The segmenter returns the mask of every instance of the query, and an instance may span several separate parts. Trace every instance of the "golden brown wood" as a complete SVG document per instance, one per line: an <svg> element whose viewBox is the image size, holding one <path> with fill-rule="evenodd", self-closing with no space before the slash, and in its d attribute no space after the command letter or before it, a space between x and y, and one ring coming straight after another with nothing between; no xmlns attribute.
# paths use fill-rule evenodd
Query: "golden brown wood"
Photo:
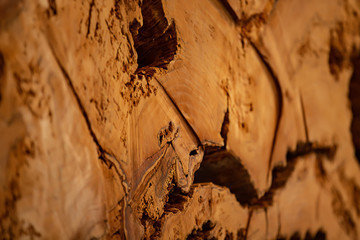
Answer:
<svg viewBox="0 0 360 240"><path fill-rule="evenodd" d="M357 149L358 130L357 88L360 41L360 5L354 0L341 1L331 0L307 1L283 0L157 0L127 1L1 0L0 6L0 239L212 239L360 239L360 169L354 153L353 138Z"/></svg>

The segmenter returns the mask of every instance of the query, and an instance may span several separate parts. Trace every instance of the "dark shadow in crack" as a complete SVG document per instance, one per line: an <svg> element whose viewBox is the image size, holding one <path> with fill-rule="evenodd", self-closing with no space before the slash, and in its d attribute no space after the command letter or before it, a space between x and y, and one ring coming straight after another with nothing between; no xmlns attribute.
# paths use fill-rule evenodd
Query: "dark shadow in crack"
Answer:
<svg viewBox="0 0 360 240"><path fill-rule="evenodd" d="M157 239L161 236L162 232L162 228L165 220L165 216L170 213L175 214L182 211L186 208L186 203L192 198L193 194L193 188L187 193L183 193L180 188L176 187L174 180L170 186L169 196L168 194L167 202L164 207L164 211L160 218L156 219L150 218L145 210L140 220L144 228L146 237L143 239Z"/></svg>
<svg viewBox="0 0 360 240"><path fill-rule="evenodd" d="M206 147L204 157L200 167L196 172L194 182L195 183L211 182L218 185L228 187L233 194L234 194L241 205L248 205L257 199L257 194L255 189L253 185L250 180L250 176L248 172L241 163L240 159L239 159L234 155L230 152L226 150L213 147Z"/></svg>
<svg viewBox="0 0 360 240"><path fill-rule="evenodd" d="M174 21L168 22L165 16L161 0L144 0L141 5L141 10L143 18L143 24L140 28L140 23L136 20L133 21L130 26L130 30L132 34L134 42L134 46L138 55L137 63L138 61L138 70L149 67L156 67L166 69L169 62L173 60L177 50L177 35Z"/></svg>
<svg viewBox="0 0 360 240"><path fill-rule="evenodd" d="M248 172L241 163L240 159L228 151L220 147L206 147L204 157L199 169L196 171L195 176L194 183L198 183L211 182L218 185L226 187L234 194L239 202L243 206L247 206L251 208L264 208L272 205L274 196L277 191L285 186L288 180L292 174L299 158L310 154L314 154L318 156L324 156L330 161L333 159L337 149L337 145L325 146L310 142L299 142L296 147L295 151L288 151L287 156L287 162L286 166L277 166L272 171L272 181L270 187L261 198L258 198L256 190L252 182Z"/></svg>
<svg viewBox="0 0 360 240"><path fill-rule="evenodd" d="M350 82L349 91L349 98L351 102L351 108L353 116L353 118L351 124L351 128L352 138L355 149L355 154L360 165L360 93L360 52L358 55L352 58L353 70L354 71L351 78Z"/></svg>
<svg viewBox="0 0 360 240"><path fill-rule="evenodd" d="M279 166L275 167L272 171L272 180L270 188L266 192L262 197L252 204L252 208L262 208L267 207L272 205L274 196L277 191L285 186L288 180L292 174L295 168L297 162L299 158L310 154L314 154L318 156L325 156L329 161L333 159L337 149L337 145L327 146L322 146L315 143L309 142L298 142L297 146L295 151L288 151L287 156L287 161L286 166Z"/></svg>
<svg viewBox="0 0 360 240"><path fill-rule="evenodd" d="M191 234L188 235L186 239L189 240L206 239L210 239L210 238L211 232L214 228L215 227L215 223L214 223L210 220L207 221L203 223L201 228L199 229L194 228L191 233ZM211 239L215 239L216 238L211 238Z"/></svg>

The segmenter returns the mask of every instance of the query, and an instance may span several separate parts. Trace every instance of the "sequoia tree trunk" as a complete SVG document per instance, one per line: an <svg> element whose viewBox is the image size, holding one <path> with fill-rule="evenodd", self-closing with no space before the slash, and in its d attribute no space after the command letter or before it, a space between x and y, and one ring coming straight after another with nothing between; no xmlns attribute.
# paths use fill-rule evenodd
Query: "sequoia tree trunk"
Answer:
<svg viewBox="0 0 360 240"><path fill-rule="evenodd" d="M0 0L0 239L305 239L360 239L360 169L356 158L360 152L360 2L355 0L239 0L78 0Z"/></svg>

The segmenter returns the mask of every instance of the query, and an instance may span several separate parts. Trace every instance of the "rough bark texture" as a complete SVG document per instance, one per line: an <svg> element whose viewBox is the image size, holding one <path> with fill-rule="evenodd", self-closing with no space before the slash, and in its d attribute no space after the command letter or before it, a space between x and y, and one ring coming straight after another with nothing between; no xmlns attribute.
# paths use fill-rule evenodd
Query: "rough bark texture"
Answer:
<svg viewBox="0 0 360 240"><path fill-rule="evenodd" d="M356 156L360 157L360 2L355 0L320 0L316 1L278 0L105 0L47 0L1 0L0 8L0 239L318 239L360 239L360 169Z"/></svg>

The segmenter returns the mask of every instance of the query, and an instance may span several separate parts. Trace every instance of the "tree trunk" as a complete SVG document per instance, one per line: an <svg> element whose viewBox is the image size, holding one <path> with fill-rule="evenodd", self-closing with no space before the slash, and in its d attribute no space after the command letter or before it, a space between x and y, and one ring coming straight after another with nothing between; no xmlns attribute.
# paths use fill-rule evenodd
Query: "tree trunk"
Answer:
<svg viewBox="0 0 360 240"><path fill-rule="evenodd" d="M276 0L141 0L113 0L109 1L89 0L70 1L58 0L1 0L0 8L0 239L234 239L360 239L360 168L355 156L360 156L360 3L354 0L320 0L316 1Z"/></svg>

